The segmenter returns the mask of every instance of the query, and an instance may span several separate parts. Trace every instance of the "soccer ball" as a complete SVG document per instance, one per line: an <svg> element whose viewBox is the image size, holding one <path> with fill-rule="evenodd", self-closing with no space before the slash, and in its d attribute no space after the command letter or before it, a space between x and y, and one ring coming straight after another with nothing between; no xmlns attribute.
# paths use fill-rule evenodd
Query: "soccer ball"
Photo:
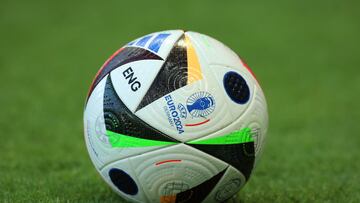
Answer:
<svg viewBox="0 0 360 203"><path fill-rule="evenodd" d="M251 70L233 51L220 42L208 36L196 32L177 30L169 30L150 34L135 40L116 51L104 64L95 77L88 94L84 115L85 140L90 157L97 170L114 191L130 202L191 203L201 203L222 202L234 196L246 183L261 153L268 124L267 106L263 92Z"/></svg>

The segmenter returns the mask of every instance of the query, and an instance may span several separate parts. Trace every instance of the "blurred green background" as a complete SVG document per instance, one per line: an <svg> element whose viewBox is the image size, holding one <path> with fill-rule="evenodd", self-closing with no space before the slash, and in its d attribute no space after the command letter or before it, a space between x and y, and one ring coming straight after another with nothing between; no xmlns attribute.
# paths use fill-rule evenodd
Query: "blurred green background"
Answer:
<svg viewBox="0 0 360 203"><path fill-rule="evenodd" d="M267 143L262 159L249 182L239 194L238 201L243 202L360 202L360 156L360 124L359 95L360 91L359 50L360 22L359 1L346 0L300 1L286 0L274 1L199 1L57 1L20 1L0 0L0 198L0 202L100 202L123 202L101 179L90 162L84 144L82 119L83 107L88 88L96 72L106 59L121 46L138 37L156 31L170 29L180 29L193 30L213 36L228 45L244 58L257 76L267 96L270 118L270 126Z"/></svg>

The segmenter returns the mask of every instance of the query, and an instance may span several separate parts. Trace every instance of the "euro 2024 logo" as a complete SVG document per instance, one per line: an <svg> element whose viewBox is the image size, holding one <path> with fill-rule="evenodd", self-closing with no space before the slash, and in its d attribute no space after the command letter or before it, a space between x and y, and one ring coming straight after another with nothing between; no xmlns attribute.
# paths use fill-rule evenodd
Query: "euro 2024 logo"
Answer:
<svg viewBox="0 0 360 203"><path fill-rule="evenodd" d="M193 94L190 96L189 97L186 102L186 107L189 113L194 117L205 117L212 113L214 111L215 107L215 100L213 96L210 93L203 91L199 92L197 92Z"/></svg>

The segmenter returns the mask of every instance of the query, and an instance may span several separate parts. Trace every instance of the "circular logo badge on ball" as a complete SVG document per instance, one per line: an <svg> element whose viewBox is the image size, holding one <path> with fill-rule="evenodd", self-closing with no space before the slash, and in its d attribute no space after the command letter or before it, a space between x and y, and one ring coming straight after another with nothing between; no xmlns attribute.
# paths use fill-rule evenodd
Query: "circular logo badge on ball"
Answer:
<svg viewBox="0 0 360 203"><path fill-rule="evenodd" d="M229 71L231 72L228 72L224 75L223 84L226 92L233 102L240 104L244 104L247 103L250 97L250 92L249 87L244 78L239 74L233 71Z"/></svg>

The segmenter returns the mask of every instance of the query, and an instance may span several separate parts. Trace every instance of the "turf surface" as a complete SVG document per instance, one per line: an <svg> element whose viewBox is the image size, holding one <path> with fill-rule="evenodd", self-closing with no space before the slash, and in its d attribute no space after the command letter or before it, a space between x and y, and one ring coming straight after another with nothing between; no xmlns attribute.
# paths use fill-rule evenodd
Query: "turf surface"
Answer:
<svg viewBox="0 0 360 203"><path fill-rule="evenodd" d="M359 47L360 25L359 1L343 0L313 1L309 0L297 1L214 1L98 1L19 1L1 0L0 5L0 160L0 202L123 202L120 198L110 190L97 174L89 159L84 145L82 119L83 107L87 90L97 70L110 55L121 46L135 38L154 31L179 28L206 33L224 42L241 55L253 69L265 91L269 105L270 125L267 144L261 161L246 187L241 191L237 200L241 202L360 202L360 196L360 149L360 110L359 106L360 96Z"/></svg>

